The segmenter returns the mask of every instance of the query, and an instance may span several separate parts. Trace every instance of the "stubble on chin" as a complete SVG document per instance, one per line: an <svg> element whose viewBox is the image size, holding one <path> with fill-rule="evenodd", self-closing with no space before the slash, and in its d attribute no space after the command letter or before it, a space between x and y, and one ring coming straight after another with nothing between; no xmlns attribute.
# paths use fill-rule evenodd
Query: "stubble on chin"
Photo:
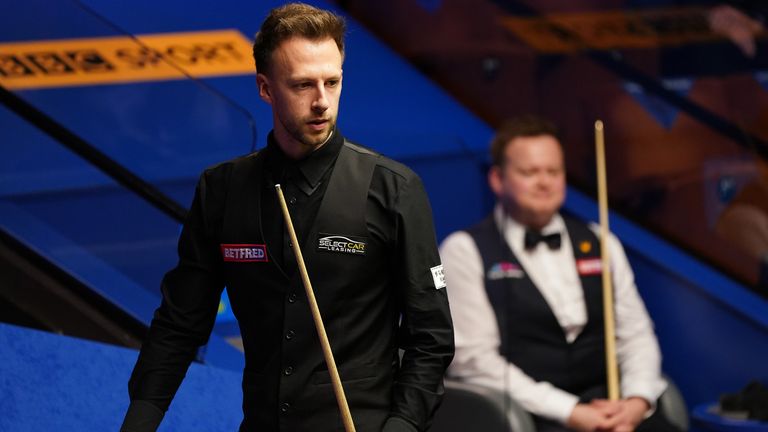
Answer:
<svg viewBox="0 0 768 432"><path fill-rule="evenodd" d="M300 134L297 138L301 142L303 146L313 149L318 148L325 144L329 140L332 135L335 128L335 124L330 126L326 129L322 135L318 135L306 133L307 134Z"/></svg>

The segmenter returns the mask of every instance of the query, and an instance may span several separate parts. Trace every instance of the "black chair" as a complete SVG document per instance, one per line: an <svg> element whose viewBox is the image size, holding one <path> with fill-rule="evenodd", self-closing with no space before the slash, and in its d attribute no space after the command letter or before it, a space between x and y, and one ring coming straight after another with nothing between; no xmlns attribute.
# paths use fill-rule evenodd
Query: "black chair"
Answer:
<svg viewBox="0 0 768 432"><path fill-rule="evenodd" d="M684 431L688 431L689 427L689 415L687 407L683 398L678 388L668 376L663 377L668 382L668 387L659 399L659 408L667 420L674 425Z"/></svg>
<svg viewBox="0 0 768 432"><path fill-rule="evenodd" d="M532 418L517 402L495 389L446 379L445 386L445 395L442 405L435 415L431 432L463 432L472 431L495 432L536 432Z"/></svg>

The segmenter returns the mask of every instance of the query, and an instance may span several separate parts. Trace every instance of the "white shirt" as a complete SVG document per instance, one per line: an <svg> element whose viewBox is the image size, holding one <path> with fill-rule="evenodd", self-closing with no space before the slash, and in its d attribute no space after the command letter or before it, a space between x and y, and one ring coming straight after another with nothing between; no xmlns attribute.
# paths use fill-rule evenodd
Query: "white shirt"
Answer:
<svg viewBox="0 0 768 432"><path fill-rule="evenodd" d="M499 354L500 338L495 314L485 291L483 263L475 242L467 232L459 231L446 238L440 246L454 326L456 351L448 372L449 376L463 381L495 388L507 392L531 413L565 423L578 401L578 397L555 387L548 382L534 380ZM620 371L622 399L634 396L642 397L653 405L667 386L660 373L661 356L651 321L634 283L634 276L621 244L612 234L608 242L614 286L614 290L617 357ZM560 249L550 250L546 244L540 243L531 252L523 248L525 227L505 215L501 207L497 205L494 214L497 225L503 227L504 236L521 265L540 291L563 329L569 342L574 341L587 322L586 307L570 240L562 217L558 214L541 232L545 234L560 232L562 241ZM590 227L599 236L597 226Z"/></svg>

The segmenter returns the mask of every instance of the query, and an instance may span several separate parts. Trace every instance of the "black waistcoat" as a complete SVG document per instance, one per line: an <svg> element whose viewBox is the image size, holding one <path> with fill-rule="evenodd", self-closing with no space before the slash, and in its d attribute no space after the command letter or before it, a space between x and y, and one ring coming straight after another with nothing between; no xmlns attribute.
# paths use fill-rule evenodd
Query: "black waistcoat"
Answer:
<svg viewBox="0 0 768 432"><path fill-rule="evenodd" d="M267 227L283 223L281 210L260 203L269 201L266 194L275 194L275 189L263 176L263 155L240 159L233 169L227 192L221 238L221 244L265 245L267 261L224 262L224 273L231 302L241 330L246 357L243 385L243 403L244 419L240 431L343 431L334 395L305 293L298 271L280 268L262 234ZM378 155L346 141L340 151L317 215L306 239L300 239L302 252L344 387L357 431L379 431L388 414L391 397L390 393L397 366L396 334L398 319L390 268L391 247L367 228L365 216L368 191ZM331 245L332 251L320 250L320 244Z"/></svg>
<svg viewBox="0 0 768 432"><path fill-rule="evenodd" d="M535 380L548 382L575 395L606 380L600 251L598 238L584 223L564 217L566 227L573 246L573 251L584 294L588 320L581 333L572 343L568 343L564 332L546 301L503 238L492 215L467 230L474 240L482 257L485 275L485 288L496 315L500 333L500 354Z"/></svg>

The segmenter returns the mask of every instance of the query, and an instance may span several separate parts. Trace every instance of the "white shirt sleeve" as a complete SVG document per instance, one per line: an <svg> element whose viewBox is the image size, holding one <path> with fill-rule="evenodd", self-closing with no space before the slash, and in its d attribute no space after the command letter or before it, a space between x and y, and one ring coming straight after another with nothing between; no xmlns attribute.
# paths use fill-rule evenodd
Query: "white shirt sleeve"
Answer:
<svg viewBox="0 0 768 432"><path fill-rule="evenodd" d="M448 371L449 376L466 382L498 389L507 393L531 413L563 423L567 421L574 407L578 401L578 397L557 388L547 382L537 382L499 354L500 339L496 317L485 290L482 259L471 236L465 232L456 232L445 239L439 248L447 284L447 289L454 325L455 355Z"/></svg>
<svg viewBox="0 0 768 432"><path fill-rule="evenodd" d="M667 383L661 376L661 357L660 350L651 320L635 284L634 275L622 245L612 233L609 237L609 249L614 285L615 319L617 360L619 365L621 381L621 398L640 397L647 401L654 407L657 400L667 387Z"/></svg>

